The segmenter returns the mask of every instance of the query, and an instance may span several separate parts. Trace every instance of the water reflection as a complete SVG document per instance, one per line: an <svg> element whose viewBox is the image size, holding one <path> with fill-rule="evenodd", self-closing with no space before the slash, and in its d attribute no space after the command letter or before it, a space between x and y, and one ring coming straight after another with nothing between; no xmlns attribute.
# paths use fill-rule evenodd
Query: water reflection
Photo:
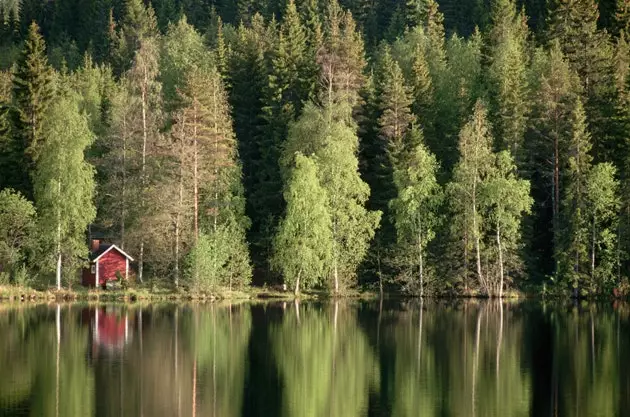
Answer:
<svg viewBox="0 0 630 417"><path fill-rule="evenodd" d="M625 371L630 361L629 307L624 304L593 304L466 302L417 301L394 303L298 303L243 305L128 306L122 305L57 305L30 307L0 305L0 416L377 416L622 416L630 406L630 375Z"/></svg>

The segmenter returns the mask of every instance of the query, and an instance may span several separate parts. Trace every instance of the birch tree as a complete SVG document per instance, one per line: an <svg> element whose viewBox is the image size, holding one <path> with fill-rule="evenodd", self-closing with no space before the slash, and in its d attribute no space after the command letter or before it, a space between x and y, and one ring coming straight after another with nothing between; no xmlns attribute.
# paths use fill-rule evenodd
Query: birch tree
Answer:
<svg viewBox="0 0 630 417"><path fill-rule="evenodd" d="M442 191L437 181L436 176L439 167L435 156L428 151L422 141L421 132L414 127L408 134L419 138L409 141L416 144L401 153L394 166L394 181L398 195L390 203L400 251L404 268L412 271L417 268L417 275L410 273L411 277L417 276L418 280L409 279L408 289L422 297L424 293L426 247L435 236L435 228L439 218L437 213L442 195Z"/></svg>
<svg viewBox="0 0 630 417"><path fill-rule="evenodd" d="M272 264L275 268L281 271L284 278L284 282L293 287L295 296L299 295L301 288L312 287L324 281L329 273L333 244L332 237L332 224L326 192L319 183L317 161L298 153L295 157L295 165L291 171L284 195L287 206L285 217L280 223L274 242L274 256Z"/></svg>
<svg viewBox="0 0 630 417"><path fill-rule="evenodd" d="M464 264L464 273L469 274L466 267L469 256L468 249L473 248L478 283L481 289L489 296L491 290L487 279L482 268L482 261L481 256L482 248L483 218L481 208L480 194L483 183L486 179L493 163L492 144L492 138L488 129L487 112L485 105L479 100L475 106L473 114L461 131L459 137L459 148L460 158L454 169L452 182L447 187L451 207L454 215L453 228L462 245Z"/></svg>
<svg viewBox="0 0 630 417"><path fill-rule="evenodd" d="M508 276L513 275L509 272L517 272L518 258L518 252L521 247L521 223L524 215L529 213L534 200L530 196L530 186L528 180L520 179L516 174L516 166L512 156L509 151L502 151L494 156L494 165L486 182L483 186L483 205L487 211L488 219L494 229L496 247L498 271L498 279L491 280L488 276L487 281L491 283L491 294L502 298L505 286L506 276L506 265L511 265L512 269L507 271Z"/></svg>
<svg viewBox="0 0 630 417"><path fill-rule="evenodd" d="M69 94L63 94L52 105L46 115L42 136L41 153L33 176L35 203L38 214L38 227L41 234L41 242L44 258L42 268L46 271L55 271L57 291L62 287L62 265L69 267L68 274L74 273L82 258L87 256L87 246L85 240L86 227L94 220L96 212L93 201L95 191L94 168L85 161L84 152L94 139L88 127L88 121L85 115L79 113L77 99ZM69 276L67 281L72 282Z"/></svg>

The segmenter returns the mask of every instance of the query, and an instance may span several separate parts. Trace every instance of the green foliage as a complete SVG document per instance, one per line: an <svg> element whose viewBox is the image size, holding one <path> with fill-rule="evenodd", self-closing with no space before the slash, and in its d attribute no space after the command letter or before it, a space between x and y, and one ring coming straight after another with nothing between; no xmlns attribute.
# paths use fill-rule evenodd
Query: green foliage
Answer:
<svg viewBox="0 0 630 417"><path fill-rule="evenodd" d="M0 191L0 265L2 265L2 271L13 276L14 283L18 281L17 277L23 267L22 263L25 261L28 254L33 249L36 242L35 235L36 213L32 203L17 192L11 189L5 189Z"/></svg>
<svg viewBox="0 0 630 417"><path fill-rule="evenodd" d="M301 117L292 127L284 152L283 165L288 167L292 157L297 152L309 155L314 154L317 159L319 180L328 197L334 243L332 251L333 255L332 277L335 292L339 291L339 277L353 282L357 267L365 256L380 219L380 212L370 212L364 207L369 195L369 187L359 176L357 155L358 143L356 128L347 122L349 109L341 106L329 105L325 107L318 107L308 102Z"/></svg>
<svg viewBox="0 0 630 417"><path fill-rule="evenodd" d="M616 281L615 273L618 260L616 251L617 243L617 215L619 208L619 199L618 194L619 184L616 178L616 169L611 163L601 163L594 166L589 173L586 183L586 213L591 231L591 245L590 249L591 263L591 292L596 293L612 287Z"/></svg>
<svg viewBox="0 0 630 417"><path fill-rule="evenodd" d="M233 289L247 285L251 276L251 269L247 255L247 249L241 229L232 224L222 224L207 232L200 233L197 241L187 256L186 273L188 282L194 291L215 292L221 289Z"/></svg>
<svg viewBox="0 0 630 417"><path fill-rule="evenodd" d="M37 24L33 22L29 27L28 36L13 76L13 93L15 105L13 128L12 132L15 143L11 150L15 152L12 156L14 162L21 161L12 168L18 172L11 174L15 179L12 186L30 197L32 193L32 188L28 178L41 152L45 116L54 94L54 87L53 74L46 57L46 46Z"/></svg>
<svg viewBox="0 0 630 417"><path fill-rule="evenodd" d="M94 141L86 116L79 112L77 97L69 92L58 97L53 103L46 114L42 135L41 153L33 176L35 203L38 215L39 242L42 252L41 267L44 272L53 272L59 257L69 270L67 277L69 280L87 254L84 233L90 223L94 220L96 212L93 200L95 192L94 169L84 158L85 149Z"/></svg>
<svg viewBox="0 0 630 417"><path fill-rule="evenodd" d="M295 157L295 165L291 170L284 195L287 206L285 217L280 223L274 242L274 256L272 265L283 273L284 282L295 289L295 295L299 294L300 288L309 288L324 282L329 273L331 265L333 244L332 225L328 199L325 191L319 183L317 161L298 153Z"/></svg>
<svg viewBox="0 0 630 417"><path fill-rule="evenodd" d="M410 145L400 153L394 164L394 181L397 192L397 197L390 202L398 241L397 256L400 260L397 264L402 266L405 280L404 284L408 291L422 295L423 289L425 253L427 245L434 239L439 220L438 210L442 199L442 191L437 181L436 176L439 167L435 157L426 148L422 142L421 132L413 128L408 134L416 138L406 140ZM419 283L415 278L413 272L418 267Z"/></svg>

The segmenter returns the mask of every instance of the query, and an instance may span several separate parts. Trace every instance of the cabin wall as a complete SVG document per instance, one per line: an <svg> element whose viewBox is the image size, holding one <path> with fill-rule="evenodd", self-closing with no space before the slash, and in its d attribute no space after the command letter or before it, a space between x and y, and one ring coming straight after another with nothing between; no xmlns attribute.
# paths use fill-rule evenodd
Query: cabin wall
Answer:
<svg viewBox="0 0 630 417"><path fill-rule="evenodd" d="M87 268L84 268L82 272L82 285L87 287L94 286L95 280L95 274L92 274L90 268L92 264Z"/></svg>
<svg viewBox="0 0 630 417"><path fill-rule="evenodd" d="M126 266L126 258L114 249L106 253L98 260L99 266L99 284L103 285L106 281L117 280L116 273L118 270L123 278L125 276Z"/></svg>

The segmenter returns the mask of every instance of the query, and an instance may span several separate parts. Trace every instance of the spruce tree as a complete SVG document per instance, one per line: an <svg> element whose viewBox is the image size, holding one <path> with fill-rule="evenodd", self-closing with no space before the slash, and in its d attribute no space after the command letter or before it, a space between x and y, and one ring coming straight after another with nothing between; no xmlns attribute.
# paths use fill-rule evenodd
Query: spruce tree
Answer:
<svg viewBox="0 0 630 417"><path fill-rule="evenodd" d="M558 272L560 254L561 206L562 184L561 179L564 171L567 142L570 138L572 113L579 87L579 83L560 49L559 43L555 42L550 50L548 60L541 76L540 85L536 94L533 114L531 150L528 170L532 176L533 186L546 202L543 206L539 206L536 214L539 224L548 224L542 230L550 233L540 233L540 242L535 244L553 253L553 274Z"/></svg>
<svg viewBox="0 0 630 417"><path fill-rule="evenodd" d="M609 97L614 87L612 73L613 50L606 33L598 30L597 25L599 14L597 4L594 0L557 0L549 19L549 29L547 35L550 41L558 41L561 48L573 71L577 72L583 88L582 94L586 111L594 136L593 150L596 160L614 160L615 156L610 150L608 145L613 142L623 140L610 135L608 128L613 116L613 109Z"/></svg>
<svg viewBox="0 0 630 417"><path fill-rule="evenodd" d="M395 197L395 188L393 182L393 162L403 150L405 137L415 119L411 111L412 100L410 90L407 86L401 69L397 62L393 59L388 48L386 47L380 60L380 65L377 90L379 96L378 143L369 161L368 170L372 172L373 181L369 184L373 191L370 197L371 207L384 213L382 220L382 226L377 234L381 246L386 247L395 240L388 208L389 201Z"/></svg>
<svg viewBox="0 0 630 417"><path fill-rule="evenodd" d="M281 222L274 240L274 256L272 265L283 272L284 282L293 287L295 296L299 295L301 288L309 288L322 282L327 278L331 264L333 242L331 217L326 192L320 185L316 160L298 153L295 157L295 166L290 169L290 174L284 194L287 207L285 216Z"/></svg>
<svg viewBox="0 0 630 417"><path fill-rule="evenodd" d="M496 129L496 135L501 149L507 149L519 160L527 121L528 109L527 60L527 29L524 15L516 13L516 4L511 0L502 0L494 2L492 14L492 26L490 30L490 50L491 60L489 71L490 94L492 114Z"/></svg>
<svg viewBox="0 0 630 417"><path fill-rule="evenodd" d="M229 97L234 121L234 129L238 141L239 153L243 166L243 181L247 200L247 213L253 223L249 231L249 241L252 246L252 259L257 267L264 268L267 264L271 246L271 230L266 226L272 224L272 214L276 212L277 195L266 194L269 188L281 192L276 180L273 184L267 180L272 176L266 172L271 169L277 170L277 159L268 158L270 152L277 154L277 150L269 149L266 121L262 110L265 104L268 81L267 56L273 46L274 40L273 28L266 26L261 16L255 15L249 28L242 24L237 28L237 42L230 43L230 47L228 79L230 87Z"/></svg>
<svg viewBox="0 0 630 417"><path fill-rule="evenodd" d="M20 161L20 165L15 167L21 174L16 176L16 182L14 186L28 197L33 193L28 176L29 171L32 171L40 153L44 117L54 95L54 87L53 72L48 64L44 39L39 32L39 28L35 22L29 26L28 36L13 77L13 92L15 107L12 135L17 142L13 147L15 160Z"/></svg>

